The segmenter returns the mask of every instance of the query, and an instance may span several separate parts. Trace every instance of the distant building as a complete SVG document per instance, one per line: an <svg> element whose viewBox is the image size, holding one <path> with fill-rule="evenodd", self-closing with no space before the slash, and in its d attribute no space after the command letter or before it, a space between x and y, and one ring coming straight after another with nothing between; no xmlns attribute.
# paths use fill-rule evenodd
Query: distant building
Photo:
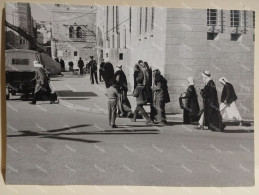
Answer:
<svg viewBox="0 0 259 195"><path fill-rule="evenodd" d="M21 28L30 35L34 34L33 33L33 20L31 14L31 8L29 3L15 3L9 2L5 4L6 6L6 19L9 23ZM25 39L17 33L7 27L6 28L6 49L10 49L14 48L19 49L31 49L31 44Z"/></svg>
<svg viewBox="0 0 259 195"><path fill-rule="evenodd" d="M90 60L90 56L96 56L96 7L92 6L70 5L64 5L56 4L52 11L52 36L51 43L52 57L57 57L62 58L65 62L67 69L68 67L68 62L72 60L76 66L77 62L80 56L85 62Z"/></svg>
<svg viewBox="0 0 259 195"><path fill-rule="evenodd" d="M178 96L187 89L187 76L193 76L196 81L196 86L199 94L199 88L203 88L201 73L204 69L210 71L218 89L218 95L220 96L222 88L218 81L221 76L225 76L235 87L238 98L237 104L243 117L246 118L253 118L254 94L253 88L254 84L254 34L255 16L253 11L205 9L182 9L142 7L126 7L109 6L98 9L97 14L97 45L98 59L103 58L115 64L121 64L130 82L129 85L132 89L133 83L133 68L139 59L146 61L154 68L159 68L168 81L169 92L171 97L171 102L167 104L167 111L175 113L182 112L178 103ZM202 101L200 95L199 98L201 105Z"/></svg>

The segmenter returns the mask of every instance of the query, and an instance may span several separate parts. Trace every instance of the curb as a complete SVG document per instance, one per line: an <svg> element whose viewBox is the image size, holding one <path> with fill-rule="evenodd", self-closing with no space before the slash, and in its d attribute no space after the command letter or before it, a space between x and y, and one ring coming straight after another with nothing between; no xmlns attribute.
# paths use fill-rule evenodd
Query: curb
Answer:
<svg viewBox="0 0 259 195"><path fill-rule="evenodd" d="M85 111L90 113L101 114L108 114L108 112L109 111L105 110L94 108L82 106L77 105L64 100L65 99L58 98L58 103L61 105L73 110Z"/></svg>

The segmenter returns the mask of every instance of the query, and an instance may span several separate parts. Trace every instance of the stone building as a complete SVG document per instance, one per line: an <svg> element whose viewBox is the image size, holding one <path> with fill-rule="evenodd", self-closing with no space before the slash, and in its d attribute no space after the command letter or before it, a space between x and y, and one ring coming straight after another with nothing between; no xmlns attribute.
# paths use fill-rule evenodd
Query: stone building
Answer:
<svg viewBox="0 0 259 195"><path fill-rule="evenodd" d="M132 89L133 81L133 68L135 63L140 59L147 62L154 68L159 68L168 81L169 92L171 98L171 102L167 104L167 112L178 113L182 112L179 106L178 101L180 94L186 90L187 86L187 76L193 76L196 81L196 88L199 93L199 89L203 88L201 73L204 70L209 70L216 84L219 98L221 94L222 87L218 80L220 77L224 76L234 85L238 98L237 104L241 113L244 118L253 119L254 77L254 34L255 16L253 11L236 10L198 9L183 9L163 8L141 7L124 7L108 6L97 9L97 37L98 57L111 61L114 65L118 64L122 64L130 82L129 85ZM203 103L199 94L200 105Z"/></svg>
<svg viewBox="0 0 259 195"><path fill-rule="evenodd" d="M20 3L18 2L16 3L9 2L5 4L6 12L6 21L13 25L14 25L21 28L30 35L34 34L33 33L33 19L31 15L31 8L29 3ZM31 44L24 38L14 31L6 27L6 49L10 49L14 48L19 49L31 49Z"/></svg>
<svg viewBox="0 0 259 195"><path fill-rule="evenodd" d="M51 45L52 57L57 57L62 58L65 62L67 69L68 67L68 62L73 60L75 67L80 56L85 62L90 60L90 56L96 56L96 7L92 6L70 5L56 4L52 10L52 34Z"/></svg>

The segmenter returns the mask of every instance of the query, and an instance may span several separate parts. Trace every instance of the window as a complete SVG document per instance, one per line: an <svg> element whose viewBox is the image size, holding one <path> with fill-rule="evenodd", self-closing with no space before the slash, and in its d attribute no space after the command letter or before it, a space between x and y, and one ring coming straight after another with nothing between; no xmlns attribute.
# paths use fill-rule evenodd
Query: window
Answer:
<svg viewBox="0 0 259 195"><path fill-rule="evenodd" d="M78 53L76 52L78 51L74 51L74 56L77 56Z"/></svg>
<svg viewBox="0 0 259 195"><path fill-rule="evenodd" d="M129 11L129 32L131 33L132 19L132 9L130 6Z"/></svg>
<svg viewBox="0 0 259 195"><path fill-rule="evenodd" d="M151 30L155 29L154 28L154 16L155 12L154 14L155 10L153 6L152 8L151 13Z"/></svg>
<svg viewBox="0 0 259 195"><path fill-rule="evenodd" d="M253 28L255 28L255 11L253 11Z"/></svg>
<svg viewBox="0 0 259 195"><path fill-rule="evenodd" d="M115 16L114 18L115 10L113 5L113 31L114 33L115 23L114 25L114 20Z"/></svg>
<svg viewBox="0 0 259 195"><path fill-rule="evenodd" d="M207 40L213 40L217 37L218 33L211 32L207 32Z"/></svg>
<svg viewBox="0 0 259 195"><path fill-rule="evenodd" d="M73 38L74 36L74 28L75 27L71 26L69 28L69 38Z"/></svg>
<svg viewBox="0 0 259 195"><path fill-rule="evenodd" d="M82 29L79 25L76 29L76 38L82 38Z"/></svg>
<svg viewBox="0 0 259 195"><path fill-rule="evenodd" d="M207 26L215 26L217 23L217 9L207 9Z"/></svg>
<svg viewBox="0 0 259 195"><path fill-rule="evenodd" d="M145 11L145 32L147 32L148 26L148 9L146 6Z"/></svg>
<svg viewBox="0 0 259 195"><path fill-rule="evenodd" d="M123 53L119 53L119 60L123 60Z"/></svg>
<svg viewBox="0 0 259 195"><path fill-rule="evenodd" d="M109 8L107 5L106 14L106 40L108 40L108 28L109 14Z"/></svg>
<svg viewBox="0 0 259 195"><path fill-rule="evenodd" d="M107 52L106 54L106 58L108 58L109 54Z"/></svg>
<svg viewBox="0 0 259 195"><path fill-rule="evenodd" d="M142 7L140 7L139 18L139 32L140 36L142 32L141 26L142 28Z"/></svg>
<svg viewBox="0 0 259 195"><path fill-rule="evenodd" d="M231 10L230 13L230 22L231 22L230 26L233 27L239 27L240 23L240 11L238 10Z"/></svg>
<svg viewBox="0 0 259 195"><path fill-rule="evenodd" d="M238 41L238 40L241 36L241 34L236 33L232 33L231 36L231 41Z"/></svg>
<svg viewBox="0 0 259 195"><path fill-rule="evenodd" d="M15 65L29 65L29 59L12 59L12 64Z"/></svg>

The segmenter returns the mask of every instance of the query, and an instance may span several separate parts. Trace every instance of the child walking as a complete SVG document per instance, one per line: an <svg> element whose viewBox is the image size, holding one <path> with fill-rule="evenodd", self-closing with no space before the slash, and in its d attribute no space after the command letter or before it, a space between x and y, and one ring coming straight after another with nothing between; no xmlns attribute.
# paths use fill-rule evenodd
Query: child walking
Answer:
<svg viewBox="0 0 259 195"><path fill-rule="evenodd" d="M134 92L133 96L136 97L137 105L136 110L135 108L133 119L132 121L135 122L139 111L140 111L142 115L146 120L146 124L151 124L152 122L148 115L143 107L147 102L147 96L146 92L145 85L143 85L143 79L137 79L137 86Z"/></svg>
<svg viewBox="0 0 259 195"><path fill-rule="evenodd" d="M116 124L115 123L117 112L117 100L119 96L117 88L117 82L118 81L114 80L113 84L109 87L107 91L108 101L108 115L109 125L113 128L117 128Z"/></svg>

